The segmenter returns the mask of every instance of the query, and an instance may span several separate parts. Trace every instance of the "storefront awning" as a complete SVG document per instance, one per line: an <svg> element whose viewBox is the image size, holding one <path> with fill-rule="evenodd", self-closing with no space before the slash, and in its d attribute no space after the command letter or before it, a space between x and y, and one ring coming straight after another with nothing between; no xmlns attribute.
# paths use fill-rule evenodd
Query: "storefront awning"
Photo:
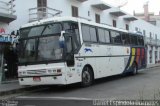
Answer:
<svg viewBox="0 0 160 106"><path fill-rule="evenodd" d="M9 14L1 13L0 14L0 22L7 23L9 23L17 19L17 16Z"/></svg>
<svg viewBox="0 0 160 106"><path fill-rule="evenodd" d="M125 17L124 20L128 21L132 21L139 20L137 18L133 17Z"/></svg>
<svg viewBox="0 0 160 106"><path fill-rule="evenodd" d="M121 16L126 15L124 12L120 11L113 11L115 12L110 12L110 14L117 17Z"/></svg>
<svg viewBox="0 0 160 106"><path fill-rule="evenodd" d="M93 4L92 7L99 9L103 11L104 10L112 8L110 6L103 3L99 3L101 4Z"/></svg>

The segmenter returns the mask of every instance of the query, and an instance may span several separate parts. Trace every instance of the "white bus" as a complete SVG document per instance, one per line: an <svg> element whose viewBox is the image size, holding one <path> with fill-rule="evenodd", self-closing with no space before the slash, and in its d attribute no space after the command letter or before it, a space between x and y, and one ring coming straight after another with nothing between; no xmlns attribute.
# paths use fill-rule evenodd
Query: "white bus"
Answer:
<svg viewBox="0 0 160 106"><path fill-rule="evenodd" d="M120 74L127 73L138 74L138 69L145 68L146 66L145 50L143 37L141 34L129 33L128 31L116 28L101 24L96 23L82 19L70 17L58 17L56 18L46 19L26 24L20 28L20 36L18 48L19 56L19 61L18 74L20 85L65 85L80 82L84 86L88 86L92 84L94 80L100 78Z"/></svg>

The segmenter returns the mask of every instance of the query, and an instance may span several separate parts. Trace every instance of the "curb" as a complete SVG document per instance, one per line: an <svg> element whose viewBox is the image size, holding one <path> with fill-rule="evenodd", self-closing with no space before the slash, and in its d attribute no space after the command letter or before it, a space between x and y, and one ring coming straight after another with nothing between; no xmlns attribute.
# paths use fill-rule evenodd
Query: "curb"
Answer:
<svg viewBox="0 0 160 106"><path fill-rule="evenodd" d="M157 66L146 67L146 69L154 68L159 67L160 67L160 65L155 65Z"/></svg>
<svg viewBox="0 0 160 106"><path fill-rule="evenodd" d="M20 93L26 91L31 91L42 88L41 86L28 86L30 87L19 88L11 90L5 91L0 92L0 96L6 96L12 94Z"/></svg>

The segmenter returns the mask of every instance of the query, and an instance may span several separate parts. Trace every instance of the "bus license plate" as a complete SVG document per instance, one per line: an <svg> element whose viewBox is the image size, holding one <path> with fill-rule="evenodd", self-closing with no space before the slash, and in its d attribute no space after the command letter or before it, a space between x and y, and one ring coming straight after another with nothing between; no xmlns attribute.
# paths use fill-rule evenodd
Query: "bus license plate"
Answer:
<svg viewBox="0 0 160 106"><path fill-rule="evenodd" d="M33 81L40 82L41 80L41 78L39 77L33 77Z"/></svg>

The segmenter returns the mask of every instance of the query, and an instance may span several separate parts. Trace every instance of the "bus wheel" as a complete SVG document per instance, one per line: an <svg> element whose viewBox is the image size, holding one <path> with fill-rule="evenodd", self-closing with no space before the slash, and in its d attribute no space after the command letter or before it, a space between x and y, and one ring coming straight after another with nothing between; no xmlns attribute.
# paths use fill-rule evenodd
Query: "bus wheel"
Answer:
<svg viewBox="0 0 160 106"><path fill-rule="evenodd" d="M82 72L82 82L81 83L82 87L87 87L93 84L93 79L94 81L92 70L91 68L86 66L86 68L85 66Z"/></svg>
<svg viewBox="0 0 160 106"><path fill-rule="evenodd" d="M136 63L134 63L133 66L133 70L132 75L134 75L138 74L138 69Z"/></svg>

